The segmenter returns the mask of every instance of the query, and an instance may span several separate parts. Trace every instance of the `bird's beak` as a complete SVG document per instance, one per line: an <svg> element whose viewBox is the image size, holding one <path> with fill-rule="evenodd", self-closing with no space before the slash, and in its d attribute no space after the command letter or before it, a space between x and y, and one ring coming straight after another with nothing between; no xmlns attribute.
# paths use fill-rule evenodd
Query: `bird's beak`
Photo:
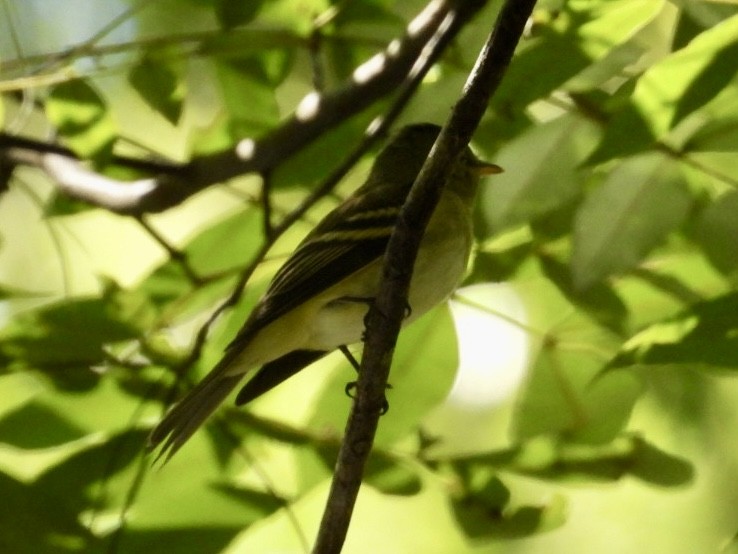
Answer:
<svg viewBox="0 0 738 554"><path fill-rule="evenodd" d="M480 160L476 160L475 169L479 176L484 176L502 173L504 169L498 165Z"/></svg>

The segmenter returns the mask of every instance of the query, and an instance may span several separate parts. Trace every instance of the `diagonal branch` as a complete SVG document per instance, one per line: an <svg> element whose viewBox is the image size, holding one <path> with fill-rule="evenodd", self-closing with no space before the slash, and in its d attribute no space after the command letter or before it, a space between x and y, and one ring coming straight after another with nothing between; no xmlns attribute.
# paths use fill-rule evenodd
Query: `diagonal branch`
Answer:
<svg viewBox="0 0 738 554"><path fill-rule="evenodd" d="M393 40L386 49L357 68L349 82L333 91L322 93L312 92L301 101L292 117L260 139L247 138L238 142L235 148L194 158L187 163L179 165L119 157L112 164L141 170L151 176L133 181L121 181L107 177L87 167L66 148L0 133L0 177L19 164L34 166L44 171L64 194L120 214L137 215L153 212L160 212L177 205L208 186L251 172L267 173L333 127L360 112L381 98L392 93L410 77L425 47L437 35L444 20L451 12L460 23L451 29L443 29L446 44L482 6L486 0L433 0L410 22L403 37Z"/></svg>
<svg viewBox="0 0 738 554"><path fill-rule="evenodd" d="M536 0L507 0L459 100L438 139L416 182L400 215L399 222L390 240L384 260L384 272L379 294L367 318L367 334L355 401L350 415L318 536L313 552L317 554L331 554L340 552L344 542L361 481L363 469L371 449L383 403L392 355L404 314L413 265L425 227L439 198L452 164L468 143L482 116L492 93L498 86L515 50Z"/></svg>

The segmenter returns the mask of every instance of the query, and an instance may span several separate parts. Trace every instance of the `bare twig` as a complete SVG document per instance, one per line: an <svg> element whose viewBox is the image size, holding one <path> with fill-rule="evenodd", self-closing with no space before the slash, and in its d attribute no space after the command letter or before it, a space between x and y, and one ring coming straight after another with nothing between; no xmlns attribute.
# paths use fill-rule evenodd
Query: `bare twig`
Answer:
<svg viewBox="0 0 738 554"><path fill-rule="evenodd" d="M507 0L487 41L460 99L443 129L405 204L385 255L383 279L379 294L367 317L367 333L357 391L337 463L327 504L313 552L317 554L331 554L340 552L345 539L366 461L370 452L383 402L392 355L405 309L412 268L425 227L437 202L452 164L469 141L481 118L492 92L499 85L534 6L536 0Z"/></svg>

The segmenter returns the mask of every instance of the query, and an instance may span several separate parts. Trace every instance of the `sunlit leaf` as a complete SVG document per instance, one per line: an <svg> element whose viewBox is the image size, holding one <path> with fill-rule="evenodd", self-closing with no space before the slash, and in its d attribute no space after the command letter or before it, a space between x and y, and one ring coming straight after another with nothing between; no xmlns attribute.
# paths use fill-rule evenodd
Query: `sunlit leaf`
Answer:
<svg viewBox="0 0 738 554"><path fill-rule="evenodd" d="M735 56L736 42L735 38L738 34L738 15L702 33L684 48L672 54L650 68L640 77L629 103L610 121L602 141L597 150L592 156L592 161L603 161L616 156L627 155L646 147L653 141L662 139L685 117L715 97L730 80L735 73L734 68L730 63Z"/></svg>
<svg viewBox="0 0 738 554"><path fill-rule="evenodd" d="M111 154L116 134L116 128L105 100L87 80L75 79L55 86L45 104L46 113L50 120L79 156L104 160Z"/></svg>
<svg viewBox="0 0 738 554"><path fill-rule="evenodd" d="M728 369L735 370L738 366L738 359L735 354L738 347L738 293L732 292L713 299L699 303L675 317L652 325L630 339L613 363L614 367L633 365L646 369L651 365L658 366L662 365L687 364L696 369Z"/></svg>

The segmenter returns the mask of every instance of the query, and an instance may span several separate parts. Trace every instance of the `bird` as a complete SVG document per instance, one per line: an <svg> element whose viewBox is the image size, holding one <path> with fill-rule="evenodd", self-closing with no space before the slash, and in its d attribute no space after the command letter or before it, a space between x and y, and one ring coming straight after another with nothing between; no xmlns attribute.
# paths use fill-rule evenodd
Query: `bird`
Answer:
<svg viewBox="0 0 738 554"><path fill-rule="evenodd" d="M161 447L158 456L169 460L243 380L250 376L235 397L237 407L246 404L331 352L362 341L365 317L380 285L383 255L403 204L440 131L440 127L430 123L416 123L401 128L377 155L364 184L321 220L301 242L274 276L267 289L235 337L226 348L222 358L203 379L168 411L150 433L147 442L148 452ZM465 273L472 246L472 210L480 176L502 172L499 166L479 160L467 146L453 166L421 241L409 289L406 325L447 299L457 287Z"/></svg>

